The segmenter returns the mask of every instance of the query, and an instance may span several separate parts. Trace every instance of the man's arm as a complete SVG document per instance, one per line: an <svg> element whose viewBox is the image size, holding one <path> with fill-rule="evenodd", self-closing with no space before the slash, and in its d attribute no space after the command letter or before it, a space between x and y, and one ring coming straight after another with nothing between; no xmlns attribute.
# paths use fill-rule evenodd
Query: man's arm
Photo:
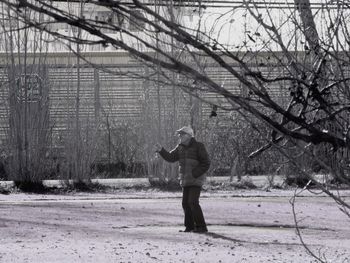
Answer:
<svg viewBox="0 0 350 263"><path fill-rule="evenodd" d="M203 143L198 143L198 157L199 165L193 169L192 173L193 177L197 178L204 174L209 169L210 165L210 161L209 156Z"/></svg>
<svg viewBox="0 0 350 263"><path fill-rule="evenodd" d="M178 151L178 147L176 147L176 148L169 152L167 151L163 148L158 152L163 159L169 162L175 162L179 160Z"/></svg>

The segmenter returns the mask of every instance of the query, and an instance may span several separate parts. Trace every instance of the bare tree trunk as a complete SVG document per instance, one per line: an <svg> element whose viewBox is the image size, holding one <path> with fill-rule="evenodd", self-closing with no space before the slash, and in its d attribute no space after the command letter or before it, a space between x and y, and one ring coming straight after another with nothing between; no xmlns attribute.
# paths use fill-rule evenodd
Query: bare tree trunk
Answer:
<svg viewBox="0 0 350 263"><path fill-rule="evenodd" d="M30 170L28 166L29 153L28 148L28 105L28 93L27 64L27 55L28 31L26 28L24 31L24 84L24 98L25 96L24 103L24 152L25 156L24 171L24 179L29 181L29 170ZM27 10L25 10L25 14L27 17Z"/></svg>
<svg viewBox="0 0 350 263"><path fill-rule="evenodd" d="M100 121L100 113L101 109L100 100L100 82L99 71L96 69L94 69L94 105L95 123L95 127L98 127L98 125Z"/></svg>
<svg viewBox="0 0 350 263"><path fill-rule="evenodd" d="M75 115L75 162L75 175L73 176L79 180L81 179L80 168L80 160L81 156L80 149L81 148L80 141L80 59L78 55L77 60L77 88L76 92ZM80 49L80 48L78 43L77 47L78 53Z"/></svg>
<svg viewBox="0 0 350 263"><path fill-rule="evenodd" d="M305 36L306 40L309 45L309 47L315 54L319 54L320 49L319 38L311 8L309 0L294 0L296 6L300 14L300 17L302 22L303 32Z"/></svg>
<svg viewBox="0 0 350 263"><path fill-rule="evenodd" d="M77 58L77 84L76 97L76 101L75 108L76 106L75 125L75 154L76 152L75 161L75 177L77 180L81 180L83 176L82 171L82 161L81 142L80 111L80 91L81 87L80 64L80 45L78 42L76 46L78 55ZM83 15L83 5L84 5L83 1L80 1L80 17L84 16ZM82 37L81 36L81 30L82 29L78 28L78 38Z"/></svg>

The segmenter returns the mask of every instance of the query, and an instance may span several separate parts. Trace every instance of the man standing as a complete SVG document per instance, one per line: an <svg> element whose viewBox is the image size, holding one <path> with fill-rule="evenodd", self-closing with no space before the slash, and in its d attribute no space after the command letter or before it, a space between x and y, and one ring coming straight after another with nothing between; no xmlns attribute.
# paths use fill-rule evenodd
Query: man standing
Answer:
<svg viewBox="0 0 350 263"><path fill-rule="evenodd" d="M191 232L204 233L208 231L201 207L199 204L199 200L201 189L206 177L205 174L211 164L204 144L195 140L193 129L190 127L186 126L176 131L176 132L179 137L179 143L173 150L169 152L160 145L156 144L156 150L165 161L172 162L179 162L179 180L183 190L182 203L183 211L184 209L185 218L184 222L185 228L184 232Z"/></svg>

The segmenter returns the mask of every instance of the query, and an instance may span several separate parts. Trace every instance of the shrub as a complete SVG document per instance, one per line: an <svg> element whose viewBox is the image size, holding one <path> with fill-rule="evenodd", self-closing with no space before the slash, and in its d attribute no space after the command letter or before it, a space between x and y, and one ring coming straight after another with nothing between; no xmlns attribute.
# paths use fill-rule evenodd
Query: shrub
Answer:
<svg viewBox="0 0 350 263"><path fill-rule="evenodd" d="M180 186L178 181L177 180L173 180L166 178L149 178L149 180L151 187L166 191L179 191L181 190L181 186Z"/></svg>
<svg viewBox="0 0 350 263"><path fill-rule="evenodd" d="M47 187L43 185L43 182L23 181L15 181L14 183L16 188L17 187L20 190L24 192L33 193L37 193L41 194L42 193L46 193L50 191L51 190Z"/></svg>

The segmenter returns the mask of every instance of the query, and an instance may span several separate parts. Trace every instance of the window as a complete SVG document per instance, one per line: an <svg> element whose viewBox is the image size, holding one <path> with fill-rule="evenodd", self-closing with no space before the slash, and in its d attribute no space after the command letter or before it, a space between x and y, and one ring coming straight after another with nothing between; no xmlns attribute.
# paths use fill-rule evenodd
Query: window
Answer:
<svg viewBox="0 0 350 263"><path fill-rule="evenodd" d="M119 25L117 26L122 27L124 23L125 19L125 17L119 14L117 14L115 20L116 25Z"/></svg>
<svg viewBox="0 0 350 263"><path fill-rule="evenodd" d="M99 21L105 22L110 25L119 24L118 21L117 16L114 15L113 12L109 11L98 11L96 17L95 15L95 20L101 22ZM108 29L103 29L102 31L105 33L111 33L114 31L110 28Z"/></svg>
<svg viewBox="0 0 350 263"><path fill-rule="evenodd" d="M16 26L16 20L14 19L3 19L2 24L3 22L3 26L7 29L15 28Z"/></svg>
<svg viewBox="0 0 350 263"><path fill-rule="evenodd" d="M143 31L143 30L145 26L145 22L139 19L139 17L144 17L144 16L141 10L135 10L131 11L130 15L129 30L132 31Z"/></svg>
<svg viewBox="0 0 350 263"><path fill-rule="evenodd" d="M40 90L41 85L41 81L40 77L36 74L33 74L29 75L22 75L18 78L16 79L17 89L18 87L17 94L17 99L21 101L25 101L27 99L27 101L31 102L35 102L40 100L41 98L41 88ZM27 98L26 97L27 94Z"/></svg>

